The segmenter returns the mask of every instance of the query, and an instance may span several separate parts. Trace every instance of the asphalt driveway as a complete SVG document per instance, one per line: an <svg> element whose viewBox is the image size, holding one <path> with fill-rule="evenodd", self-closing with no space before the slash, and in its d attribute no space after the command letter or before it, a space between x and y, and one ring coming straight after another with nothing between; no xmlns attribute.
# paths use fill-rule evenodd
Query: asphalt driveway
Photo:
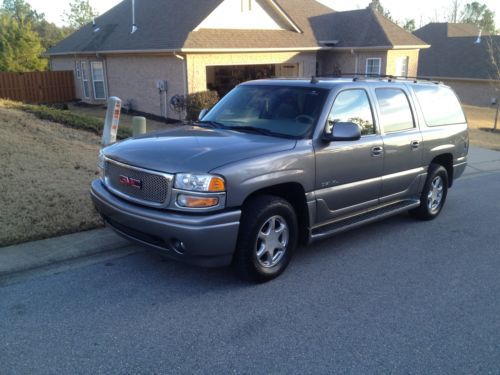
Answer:
<svg viewBox="0 0 500 375"><path fill-rule="evenodd" d="M200 269L165 260L156 254L140 250L72 261L67 264L22 275L0 281L0 361L2 374L45 373L91 374L208 373L330 373L499 374L500 367L500 163L493 161L498 154L477 150L475 164L450 192L445 210L436 221L419 222L403 215L347 233L299 250L286 273L276 280L265 285L252 285L239 281L229 269L217 270Z"/></svg>

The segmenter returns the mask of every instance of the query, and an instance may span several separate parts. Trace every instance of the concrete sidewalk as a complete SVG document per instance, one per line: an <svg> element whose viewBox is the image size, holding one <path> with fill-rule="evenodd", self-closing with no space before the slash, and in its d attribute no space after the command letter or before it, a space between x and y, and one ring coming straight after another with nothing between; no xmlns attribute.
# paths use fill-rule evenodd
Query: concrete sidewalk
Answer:
<svg viewBox="0 0 500 375"><path fill-rule="evenodd" d="M121 249L130 246L130 242L123 239L109 229L99 229L91 231L78 233L55 238L0 248L0 277L37 268L78 258L90 256ZM471 147L469 155L469 164L463 178L474 178L485 174L500 173L500 152Z"/></svg>

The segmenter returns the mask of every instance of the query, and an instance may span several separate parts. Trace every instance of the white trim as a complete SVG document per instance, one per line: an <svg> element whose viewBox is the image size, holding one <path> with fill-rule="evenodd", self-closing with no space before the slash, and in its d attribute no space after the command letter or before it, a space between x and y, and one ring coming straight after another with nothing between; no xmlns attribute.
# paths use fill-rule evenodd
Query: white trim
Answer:
<svg viewBox="0 0 500 375"><path fill-rule="evenodd" d="M273 5L273 6L278 12L292 27L297 33L303 34L303 32L293 21L284 11L275 1L276 0L270 0L271 5Z"/></svg>
<svg viewBox="0 0 500 375"><path fill-rule="evenodd" d="M370 74L371 75L377 74L380 75L382 70L382 58L378 57L370 57L366 59L365 72L366 75ZM379 69L378 73L372 72L369 73L368 70L368 65L370 60L378 60L379 62Z"/></svg>
<svg viewBox="0 0 500 375"><path fill-rule="evenodd" d="M500 82L500 79L495 79L495 80L483 78L484 79L478 78L454 77L431 76L419 76L419 78L426 79L428 79L438 81L442 80L445 81L455 81L476 82L487 83L496 82Z"/></svg>
<svg viewBox="0 0 500 375"><path fill-rule="evenodd" d="M91 98L90 91L90 83L88 75L88 69L87 71L88 65L88 61L86 60L82 60L81 63L81 67L82 75L81 73L82 90L82 94L84 99L89 99ZM85 88L87 88L87 94L85 89ZM84 84L87 83L87 86Z"/></svg>
<svg viewBox="0 0 500 375"><path fill-rule="evenodd" d="M92 84L93 90L94 95L93 95L95 100L106 100L107 98L107 92L104 61L100 60L95 60L90 62L92 80ZM94 75L94 66L92 65L99 63L102 65L102 81L100 80L95 80ZM96 95L96 90L95 83L97 82L102 82L103 86L104 93L104 97L99 97L99 99Z"/></svg>

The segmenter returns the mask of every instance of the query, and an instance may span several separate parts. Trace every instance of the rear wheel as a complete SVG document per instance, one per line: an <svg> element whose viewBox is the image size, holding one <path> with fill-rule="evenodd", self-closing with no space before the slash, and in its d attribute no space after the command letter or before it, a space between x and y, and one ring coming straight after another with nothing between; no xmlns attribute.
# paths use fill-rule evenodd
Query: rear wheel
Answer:
<svg viewBox="0 0 500 375"><path fill-rule="evenodd" d="M298 227L296 214L290 203L281 198L273 196L261 196L252 199L246 203L243 209L238 242L234 262L237 272L244 278L260 282L266 282L280 275L287 267L297 243L297 237Z"/></svg>
<svg viewBox="0 0 500 375"><path fill-rule="evenodd" d="M419 207L410 211L412 216L421 220L431 220L437 217L441 211L446 200L448 188L448 174L446 169L442 166L438 164L431 164L428 172L428 176L421 195Z"/></svg>

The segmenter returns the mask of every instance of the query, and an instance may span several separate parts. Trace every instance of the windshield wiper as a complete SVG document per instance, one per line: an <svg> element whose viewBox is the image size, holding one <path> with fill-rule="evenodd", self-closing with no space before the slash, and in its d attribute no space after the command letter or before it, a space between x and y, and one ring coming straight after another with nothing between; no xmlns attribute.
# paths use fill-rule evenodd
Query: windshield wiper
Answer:
<svg viewBox="0 0 500 375"><path fill-rule="evenodd" d="M249 126L226 126L226 129L231 130L245 132L251 132L264 135L278 137L287 138L291 138L295 139L296 137L295 136L279 133L274 132L266 129Z"/></svg>
<svg viewBox="0 0 500 375"><path fill-rule="evenodd" d="M219 129L228 127L223 124L215 121L209 121L205 120L207 121L199 121L195 122L195 125L209 125L210 127Z"/></svg>

